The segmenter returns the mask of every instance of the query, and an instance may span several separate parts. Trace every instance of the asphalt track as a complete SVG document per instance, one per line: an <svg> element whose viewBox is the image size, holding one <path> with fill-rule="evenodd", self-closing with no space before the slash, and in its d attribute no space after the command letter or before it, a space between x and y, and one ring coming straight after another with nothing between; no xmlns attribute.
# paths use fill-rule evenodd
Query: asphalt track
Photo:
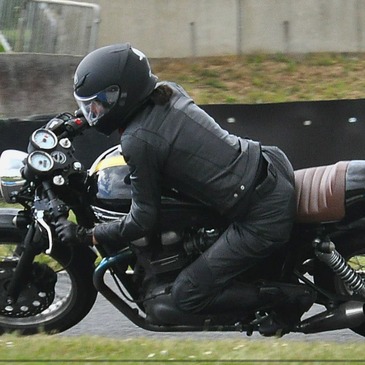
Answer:
<svg viewBox="0 0 365 365"><path fill-rule="evenodd" d="M91 311L79 324L61 334L64 336L79 336L83 335L125 339L127 338L146 337L160 339L171 339L175 338L190 339L213 339L217 340L222 339L264 339L264 337L258 334L248 337L245 333L235 332L215 332L165 333L146 331L136 326L131 322L110 303L99 294L96 303ZM308 335L294 333L286 335L281 339L285 340L306 341L343 342L364 342L363 336L358 335L350 330L339 330ZM318 309L308 313L315 313Z"/></svg>

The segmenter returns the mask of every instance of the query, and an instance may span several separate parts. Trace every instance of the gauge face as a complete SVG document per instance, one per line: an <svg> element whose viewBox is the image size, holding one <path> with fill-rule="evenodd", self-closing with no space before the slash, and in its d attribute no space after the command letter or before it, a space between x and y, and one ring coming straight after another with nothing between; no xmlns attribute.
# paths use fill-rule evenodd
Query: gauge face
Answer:
<svg viewBox="0 0 365 365"><path fill-rule="evenodd" d="M57 145L58 141L56 136L52 131L45 129L42 128L35 131L32 136L31 139L32 142L35 147L40 149L44 149L48 150L53 148Z"/></svg>
<svg viewBox="0 0 365 365"><path fill-rule="evenodd" d="M41 151L33 151L28 157L28 163L29 165L34 171L39 172L46 172L50 171L53 167L54 166L54 162L52 158L48 153Z"/></svg>

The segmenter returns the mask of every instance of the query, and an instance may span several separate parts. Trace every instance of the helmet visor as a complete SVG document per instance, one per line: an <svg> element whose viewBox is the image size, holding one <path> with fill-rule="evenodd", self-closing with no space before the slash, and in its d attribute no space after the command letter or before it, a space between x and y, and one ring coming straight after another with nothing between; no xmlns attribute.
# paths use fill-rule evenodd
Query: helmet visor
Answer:
<svg viewBox="0 0 365 365"><path fill-rule="evenodd" d="M98 93L90 97L80 97L74 91L74 96L83 114L90 126L95 126L100 118L101 118L105 115L114 107L117 102L119 97L120 91L119 86L113 85Z"/></svg>

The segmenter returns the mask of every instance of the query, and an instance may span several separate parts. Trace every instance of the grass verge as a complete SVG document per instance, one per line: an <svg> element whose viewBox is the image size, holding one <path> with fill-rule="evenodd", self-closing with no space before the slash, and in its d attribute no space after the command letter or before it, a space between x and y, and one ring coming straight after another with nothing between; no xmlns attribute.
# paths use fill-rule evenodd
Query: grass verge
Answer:
<svg viewBox="0 0 365 365"><path fill-rule="evenodd" d="M222 103L226 104L241 103L267 103L340 99L355 99L364 97L365 83L364 73L365 65L365 54L342 54L321 53L317 54L288 55L280 54L257 54L240 56L212 57L193 59L177 59L151 60L153 71L162 80L168 80L178 82L185 88L198 104L207 104Z"/></svg>
<svg viewBox="0 0 365 365"><path fill-rule="evenodd" d="M161 363L180 363L219 364L240 363L251 364L288 363L292 364L330 362L363 363L365 344L358 343L345 343L339 344L316 342L301 343L283 339L251 340L246 339L238 340L221 340L217 341L199 340L154 340L146 338L111 339L92 337L67 338L59 336L47 337L42 335L26 338L6 335L0 338L0 362L25 362L33 364L43 363L52 364L50 363L66 364L74 362L81 362L85 364L108 362L114 362L126 364Z"/></svg>

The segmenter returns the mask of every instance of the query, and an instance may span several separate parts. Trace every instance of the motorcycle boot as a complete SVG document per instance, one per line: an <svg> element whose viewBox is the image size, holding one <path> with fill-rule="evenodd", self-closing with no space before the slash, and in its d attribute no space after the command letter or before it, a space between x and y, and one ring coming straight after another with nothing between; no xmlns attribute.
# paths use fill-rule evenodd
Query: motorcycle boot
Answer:
<svg viewBox="0 0 365 365"><path fill-rule="evenodd" d="M248 317L254 318L256 313L256 319L253 321L254 325L254 329L258 329L262 335L267 336L284 335L292 330L298 325L303 314L311 308L316 298L316 293L305 285L301 284L275 283L256 284L249 284L237 281L235 281L228 287L227 287L199 312L200 315L204 313L214 315L222 313L231 313L235 315L237 320L243 320Z"/></svg>
<svg viewBox="0 0 365 365"><path fill-rule="evenodd" d="M207 305L199 311L183 311L177 307L171 295L170 288L165 286L158 287L152 290L150 297L144 303L148 322L152 324L167 325L203 325L208 319L211 324L229 325L237 322L250 323L253 330L258 330L263 336L281 336L293 329L300 321L301 316L311 307L315 299L314 292L303 285L276 283L272 284L258 285L235 282L234 284L226 288Z"/></svg>
<svg viewBox="0 0 365 365"><path fill-rule="evenodd" d="M257 326L260 333L265 336L281 336L293 330L300 322L302 315L310 309L316 300L316 294L313 290L306 286L301 284L274 283L269 285L265 285L260 288L260 296L267 303L257 312L254 324Z"/></svg>
<svg viewBox="0 0 365 365"><path fill-rule="evenodd" d="M172 297L168 287L161 286L156 288L152 291L151 296L144 301L144 306L146 314L146 321L151 324L160 325L169 325L202 326L206 327L210 325L212 326L217 325L233 325L244 320L248 321L252 319L252 315L250 314L249 318L245 318L249 315L243 315L242 312L228 310L214 311L214 313L210 313L206 311L195 313L181 310L176 305Z"/></svg>

